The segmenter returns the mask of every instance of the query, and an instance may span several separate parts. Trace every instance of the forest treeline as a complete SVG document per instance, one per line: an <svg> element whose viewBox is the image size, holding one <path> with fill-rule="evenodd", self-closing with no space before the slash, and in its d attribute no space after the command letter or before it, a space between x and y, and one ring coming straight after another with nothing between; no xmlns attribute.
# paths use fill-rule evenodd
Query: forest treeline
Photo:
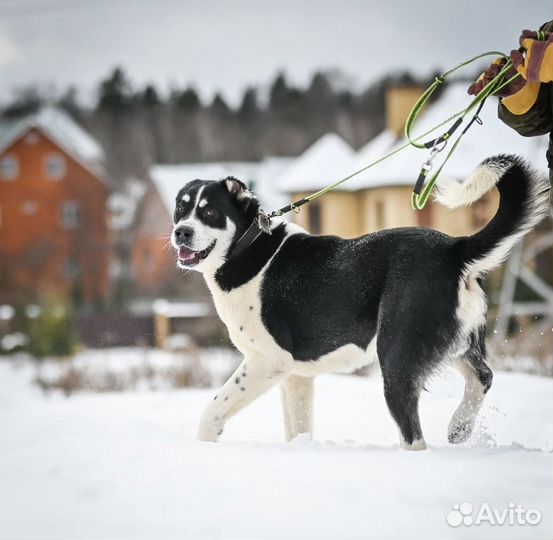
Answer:
<svg viewBox="0 0 553 540"><path fill-rule="evenodd" d="M362 91L355 93L338 84L332 72L316 72L305 89L290 84L283 72L277 74L261 100L258 87L246 87L238 106L231 108L220 92L208 103L203 102L194 87L174 88L164 96L152 83L140 88L134 88L124 70L118 66L99 82L96 101L93 106L86 107L79 103L77 89L71 87L54 101L63 108L102 144L106 155L106 167L113 187L117 187L129 176L144 178L153 163L175 163L226 160L257 160L269 155L295 156L299 154L326 132L335 131L357 149L381 131L385 124L385 94L389 85L429 84L429 79L417 80L407 72L381 78ZM9 119L24 115L37 109L46 101L52 101L36 89L29 88L19 94L2 111L2 116Z"/></svg>

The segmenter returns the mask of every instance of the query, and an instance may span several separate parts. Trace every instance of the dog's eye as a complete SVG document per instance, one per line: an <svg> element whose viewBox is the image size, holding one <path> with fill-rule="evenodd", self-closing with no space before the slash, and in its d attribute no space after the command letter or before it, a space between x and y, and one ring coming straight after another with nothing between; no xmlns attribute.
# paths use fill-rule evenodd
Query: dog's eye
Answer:
<svg viewBox="0 0 553 540"><path fill-rule="evenodd" d="M216 209L211 207L207 207L205 210L205 214L206 216L211 218L216 216L218 212L217 211Z"/></svg>
<svg viewBox="0 0 553 540"><path fill-rule="evenodd" d="M182 204L180 203L176 205L176 211L179 212L183 212L184 210L184 208Z"/></svg>

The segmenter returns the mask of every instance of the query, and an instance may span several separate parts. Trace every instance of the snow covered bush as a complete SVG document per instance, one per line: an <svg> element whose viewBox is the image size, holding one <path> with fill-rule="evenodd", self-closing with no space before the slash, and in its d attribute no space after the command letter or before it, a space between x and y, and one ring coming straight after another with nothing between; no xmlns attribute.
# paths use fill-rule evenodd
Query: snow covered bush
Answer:
<svg viewBox="0 0 553 540"><path fill-rule="evenodd" d="M130 390L158 390L193 387L202 388L221 385L231 373L238 363L238 357L232 350L211 348L192 350L185 352L173 352L156 349L130 347L82 351L71 358L60 359L52 358L44 359L36 365L35 381L44 391L61 390L66 396L78 392L120 392Z"/></svg>

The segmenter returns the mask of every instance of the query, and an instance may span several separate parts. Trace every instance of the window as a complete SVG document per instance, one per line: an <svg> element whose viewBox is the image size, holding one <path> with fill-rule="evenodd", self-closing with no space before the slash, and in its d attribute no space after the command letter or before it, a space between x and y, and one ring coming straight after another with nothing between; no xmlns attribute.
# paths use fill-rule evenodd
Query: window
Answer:
<svg viewBox="0 0 553 540"><path fill-rule="evenodd" d="M76 229L80 224L81 218L80 213L80 209L79 204L75 201L64 202L61 209L61 222L62 226L66 229Z"/></svg>
<svg viewBox="0 0 553 540"><path fill-rule="evenodd" d="M35 215L37 213L38 207L36 201L28 200L23 203L21 209L23 214L29 216Z"/></svg>
<svg viewBox="0 0 553 540"><path fill-rule="evenodd" d="M321 207L319 201L312 201L308 207L308 212L309 232L313 234L321 234Z"/></svg>
<svg viewBox="0 0 553 540"><path fill-rule="evenodd" d="M19 162L16 156L6 155L0 159L0 176L3 180L8 181L12 181L16 179L19 173Z"/></svg>
<svg viewBox="0 0 553 540"><path fill-rule="evenodd" d="M66 167L65 166L65 160L62 155L56 154L51 154L46 157L45 164L46 174L49 179L54 180L60 180L65 174Z"/></svg>

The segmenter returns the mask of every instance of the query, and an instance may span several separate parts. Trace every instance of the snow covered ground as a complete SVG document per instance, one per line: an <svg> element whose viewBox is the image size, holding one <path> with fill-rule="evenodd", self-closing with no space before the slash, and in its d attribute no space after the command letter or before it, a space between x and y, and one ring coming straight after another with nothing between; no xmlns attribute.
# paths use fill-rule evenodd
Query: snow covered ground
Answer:
<svg viewBox="0 0 553 540"><path fill-rule="evenodd" d="M473 439L460 448L448 445L446 435L447 420L461 397L462 381L454 372L447 372L432 382L422 397L421 414L429 451L409 453L398 448L396 431L383 400L379 377L321 376L316 383L316 441L283 442L278 391L271 391L230 422L220 443L198 443L194 438L200 413L213 394L212 390L170 390L93 394L79 393L67 398L60 393L45 395L29 382L34 374L28 363L0 362L0 539L215 538L247 539L450 538L552 539L553 531L553 379L512 373L497 373ZM507 524L474 523L483 505L492 512L509 512L509 502L542 513L541 523L534 525ZM446 521L457 524L462 516L452 505L470 503L473 513L464 517L466 523L453 528Z"/></svg>

